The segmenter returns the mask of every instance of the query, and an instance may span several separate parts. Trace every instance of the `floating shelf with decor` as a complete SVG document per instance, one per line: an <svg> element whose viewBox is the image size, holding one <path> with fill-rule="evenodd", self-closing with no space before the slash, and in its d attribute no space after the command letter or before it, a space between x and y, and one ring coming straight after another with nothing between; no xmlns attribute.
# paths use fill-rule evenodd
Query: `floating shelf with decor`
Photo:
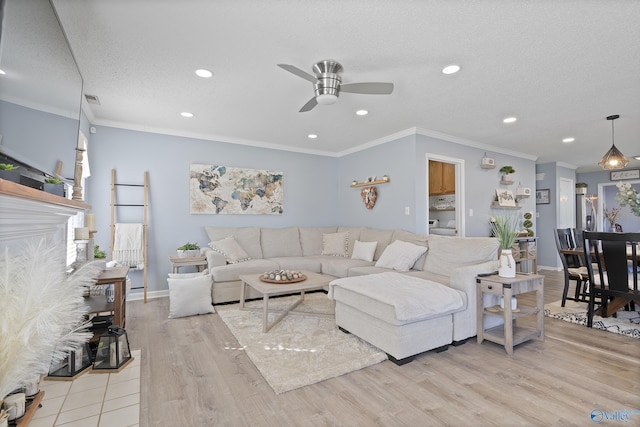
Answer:
<svg viewBox="0 0 640 427"><path fill-rule="evenodd" d="M352 181L350 187L353 188L368 186L381 184L388 183L390 182L390 178L386 176L385 175L382 179L362 182Z"/></svg>
<svg viewBox="0 0 640 427"><path fill-rule="evenodd" d="M493 202L491 205L491 209L502 209L513 210L517 210L521 209L521 206L520 205L516 203L516 206L503 206L501 205L497 202Z"/></svg>

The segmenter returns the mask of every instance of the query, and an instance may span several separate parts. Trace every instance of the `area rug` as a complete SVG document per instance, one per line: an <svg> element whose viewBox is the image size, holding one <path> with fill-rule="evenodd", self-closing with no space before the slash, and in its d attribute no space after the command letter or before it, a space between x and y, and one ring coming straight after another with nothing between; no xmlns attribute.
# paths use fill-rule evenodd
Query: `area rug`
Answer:
<svg viewBox="0 0 640 427"><path fill-rule="evenodd" d="M629 311L619 310L616 317L609 317L605 318L595 315L593 319L593 328L605 330L607 331L640 339L640 312L636 303L636 311ZM545 305L545 316L558 319L576 324L587 325L587 316L588 304L583 302L566 301L565 307L561 307L561 300Z"/></svg>
<svg viewBox="0 0 640 427"><path fill-rule="evenodd" d="M216 306L216 311L235 337L274 392L278 394L335 377L376 364L387 359L387 355L383 352L353 335L342 332L335 326L335 319L292 314L286 316L266 333L262 332L262 312L239 310L239 305ZM332 313L334 303L323 293L306 294L304 302L298 306L296 310L314 313ZM269 299L269 307L275 309L289 307L299 296ZM262 300L246 303L251 307L262 307ZM272 322L277 315L270 313L268 321Z"/></svg>

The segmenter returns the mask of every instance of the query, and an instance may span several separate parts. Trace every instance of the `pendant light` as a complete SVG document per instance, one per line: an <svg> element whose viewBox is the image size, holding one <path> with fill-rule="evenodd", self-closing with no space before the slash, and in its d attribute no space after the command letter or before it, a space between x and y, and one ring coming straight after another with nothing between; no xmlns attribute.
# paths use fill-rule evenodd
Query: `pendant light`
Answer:
<svg viewBox="0 0 640 427"><path fill-rule="evenodd" d="M614 125L613 121L619 118L619 115L612 115L605 118L612 121L612 146L598 163L602 169L608 170L619 169L625 168L629 161L615 146L614 133Z"/></svg>

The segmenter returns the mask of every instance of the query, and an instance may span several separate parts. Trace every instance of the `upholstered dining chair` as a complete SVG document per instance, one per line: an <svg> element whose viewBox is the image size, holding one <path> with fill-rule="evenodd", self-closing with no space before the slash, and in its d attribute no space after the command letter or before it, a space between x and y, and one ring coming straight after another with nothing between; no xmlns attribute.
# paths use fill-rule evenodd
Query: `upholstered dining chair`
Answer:
<svg viewBox="0 0 640 427"><path fill-rule="evenodd" d="M567 299L577 301L586 302L588 298L588 273L587 269L584 265L583 259L580 255L562 253L562 250L578 248L575 242L575 233L574 229L568 228L557 229L554 234L557 250L563 265L564 275L564 285L562 297L561 306L564 307ZM576 281L574 297L567 297L571 281Z"/></svg>
<svg viewBox="0 0 640 427"><path fill-rule="evenodd" d="M601 317L607 317L616 313L620 308L640 301L640 292L639 288L640 272L638 265L640 261L640 233L619 233L583 232L584 251L589 278L591 284L590 291L587 326L591 327L593 323L593 317L596 311L595 302L596 297L600 299L600 305L599 309Z"/></svg>

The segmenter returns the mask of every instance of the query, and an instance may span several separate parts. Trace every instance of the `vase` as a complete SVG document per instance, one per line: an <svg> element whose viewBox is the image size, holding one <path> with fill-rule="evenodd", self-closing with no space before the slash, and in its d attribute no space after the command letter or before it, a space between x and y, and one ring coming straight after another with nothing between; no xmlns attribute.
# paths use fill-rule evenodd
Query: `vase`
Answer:
<svg viewBox="0 0 640 427"><path fill-rule="evenodd" d="M516 277L516 263L512 253L512 249L502 249L499 260L499 266L498 273L499 277L512 278Z"/></svg>

